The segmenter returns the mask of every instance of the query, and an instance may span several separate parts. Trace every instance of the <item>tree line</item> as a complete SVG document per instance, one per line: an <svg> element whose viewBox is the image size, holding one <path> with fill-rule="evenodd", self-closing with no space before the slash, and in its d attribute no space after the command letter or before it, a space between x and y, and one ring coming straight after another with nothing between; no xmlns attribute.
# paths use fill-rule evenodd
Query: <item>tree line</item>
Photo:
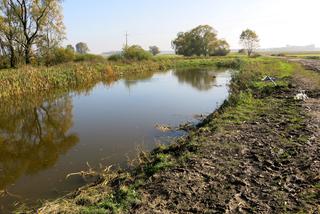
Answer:
<svg viewBox="0 0 320 214"><path fill-rule="evenodd" d="M65 32L65 28L63 23L63 19L60 0L0 0L0 47L1 55L8 57L11 67L15 67L20 60L26 64L30 64L32 59L33 55L46 56L52 48L58 46L64 38Z"/></svg>
<svg viewBox="0 0 320 214"><path fill-rule="evenodd" d="M62 48L62 43L65 38L65 27L63 22L62 5L62 0L0 0L0 67L16 67L20 64L41 64L50 65L65 62L74 58L75 52L82 54L86 54L89 50L88 46L82 42L78 43L75 47L69 44L66 48ZM208 25L201 25L187 32L182 32L177 35L177 38L172 41L172 46L177 55L192 56L226 56L230 51L230 47L227 41L218 38L216 29ZM131 47L125 47L122 56L129 59L148 59L152 55L156 55L160 53L158 46L150 46L148 53L139 46L135 45ZM250 57L254 51L258 47L259 41L257 34L253 31L249 29L241 33L240 41Z"/></svg>
<svg viewBox="0 0 320 214"><path fill-rule="evenodd" d="M75 51L81 54L87 53L90 50L86 44L81 42L76 45L76 49L70 44L67 49L61 48L62 43L65 38L65 27L63 22L62 5L62 0L0 0L0 58L1 67L6 67L7 64L11 67L15 67L19 64L30 64L36 62L38 65L39 63L48 64L56 58L67 56L71 56Z"/></svg>
<svg viewBox="0 0 320 214"><path fill-rule="evenodd" d="M227 55L230 51L230 47L226 40L218 39L217 35L217 31L212 27L208 25L201 25L191 30L186 32L182 32L178 33L177 38L172 41L172 46L176 54L180 55L189 56L223 56ZM240 43L243 47L245 52L250 56L254 53L255 49L259 47L259 39L257 35L253 30L247 29L241 33L240 38Z"/></svg>

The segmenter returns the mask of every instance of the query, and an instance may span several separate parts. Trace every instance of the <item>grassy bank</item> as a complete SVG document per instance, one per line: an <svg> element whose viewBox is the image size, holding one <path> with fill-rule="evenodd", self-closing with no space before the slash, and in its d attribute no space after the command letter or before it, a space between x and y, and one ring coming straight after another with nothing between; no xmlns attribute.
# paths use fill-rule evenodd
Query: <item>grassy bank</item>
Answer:
<svg viewBox="0 0 320 214"><path fill-rule="evenodd" d="M288 63L281 60L266 58L244 59L231 62L232 67L236 65L239 71L234 74L231 86L231 95L221 108L210 116L185 138L181 139L170 145L162 145L149 153L140 153L133 167L127 171L98 170L99 182L90 186L83 188L65 197L52 202L45 203L39 211L43 213L121 213L129 211L133 213L147 213L154 211L165 213L172 212L220 212L245 210L249 212L276 212L280 213L293 212L306 213L319 210L319 184L316 178L317 170L306 167L316 159L319 142L315 142L312 146L308 146L311 141L313 129L308 126L310 118L304 110L301 101L297 101L292 98L300 88L314 92L319 90L320 75L304 70L300 65ZM266 76L276 77L276 83L261 81ZM301 83L299 76L304 78L313 88L306 87L306 83ZM223 61L219 66L230 66L230 61Z"/></svg>
<svg viewBox="0 0 320 214"><path fill-rule="evenodd" d="M173 58L159 57L152 60L137 62L130 62L126 63L122 62L112 62L108 61L95 63L89 62L68 63L50 67L22 67L18 69L0 70L0 98L51 91L63 89L71 90L76 89L85 85L92 85L100 81L113 81L124 75L149 71L158 71L176 67L198 67L205 66L222 65L226 62L232 63L236 63L233 58L226 58L228 59L218 58L210 59L206 58L202 59L196 58Z"/></svg>

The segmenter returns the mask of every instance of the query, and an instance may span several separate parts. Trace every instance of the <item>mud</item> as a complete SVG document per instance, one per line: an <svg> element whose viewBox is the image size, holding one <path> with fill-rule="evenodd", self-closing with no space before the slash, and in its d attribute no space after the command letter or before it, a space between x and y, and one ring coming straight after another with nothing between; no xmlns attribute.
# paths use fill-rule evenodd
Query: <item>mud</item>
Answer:
<svg viewBox="0 0 320 214"><path fill-rule="evenodd" d="M318 72L320 72L320 60L307 59L295 58L289 58L291 59L287 59L292 62L297 62L303 65L306 69L311 70Z"/></svg>

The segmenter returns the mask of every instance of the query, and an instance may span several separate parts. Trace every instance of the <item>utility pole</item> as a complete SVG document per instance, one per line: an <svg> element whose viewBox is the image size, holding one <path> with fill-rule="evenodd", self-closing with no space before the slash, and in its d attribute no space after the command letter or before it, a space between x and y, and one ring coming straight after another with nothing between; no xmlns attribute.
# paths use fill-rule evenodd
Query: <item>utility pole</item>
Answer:
<svg viewBox="0 0 320 214"><path fill-rule="evenodd" d="M128 37L129 35L127 31L125 35L126 39L126 42L125 46L127 49L128 45Z"/></svg>

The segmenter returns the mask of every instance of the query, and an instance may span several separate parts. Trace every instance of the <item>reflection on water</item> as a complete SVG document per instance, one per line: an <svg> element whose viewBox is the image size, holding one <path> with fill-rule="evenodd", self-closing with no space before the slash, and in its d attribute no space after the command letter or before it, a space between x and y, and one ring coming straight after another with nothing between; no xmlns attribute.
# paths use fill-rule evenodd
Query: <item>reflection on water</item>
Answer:
<svg viewBox="0 0 320 214"><path fill-rule="evenodd" d="M124 77L124 84L129 88L134 85L138 84L140 82L149 80L153 77L154 73L146 71L139 73L135 73L129 74Z"/></svg>
<svg viewBox="0 0 320 214"><path fill-rule="evenodd" d="M72 104L70 96L64 96L56 100L44 102L37 106L35 104L40 102L29 102L25 99L18 101L14 99L14 105L5 106L2 102L0 112L0 190L5 190L7 186L13 183L20 177L24 175L32 175L42 170L52 167L56 162L61 154L64 154L79 141L77 135L73 134L68 134L68 130L72 127Z"/></svg>
<svg viewBox="0 0 320 214"><path fill-rule="evenodd" d="M137 145L143 144L145 149L152 149L158 140L168 136L168 133L162 133L154 128L155 124L169 124L174 126L193 119L193 114L202 113L210 113L224 101L228 95L228 83L231 74L227 71L197 70L178 70L158 73L147 72L129 75L122 80L113 83L109 82L103 83L66 94L53 93L45 96L28 96L18 99L0 102L0 214L12 209L12 205L17 201L32 203L40 199L54 198L73 190L84 183L78 179L65 180L65 176L69 173L79 171L85 167L87 162L96 167L100 163L108 165L112 164L116 165L125 163L128 155L135 154ZM5 194L1 196L1 190L6 190L12 194ZM217 87L218 83L223 87ZM13 197L13 194L20 197Z"/></svg>
<svg viewBox="0 0 320 214"><path fill-rule="evenodd" d="M192 85L192 87L193 87L201 91L206 91L212 88L215 83L216 79L216 77L212 71L208 70L200 70L200 71L197 69L185 69L183 70L176 70L174 73L175 76L177 76L180 83L184 83Z"/></svg>

